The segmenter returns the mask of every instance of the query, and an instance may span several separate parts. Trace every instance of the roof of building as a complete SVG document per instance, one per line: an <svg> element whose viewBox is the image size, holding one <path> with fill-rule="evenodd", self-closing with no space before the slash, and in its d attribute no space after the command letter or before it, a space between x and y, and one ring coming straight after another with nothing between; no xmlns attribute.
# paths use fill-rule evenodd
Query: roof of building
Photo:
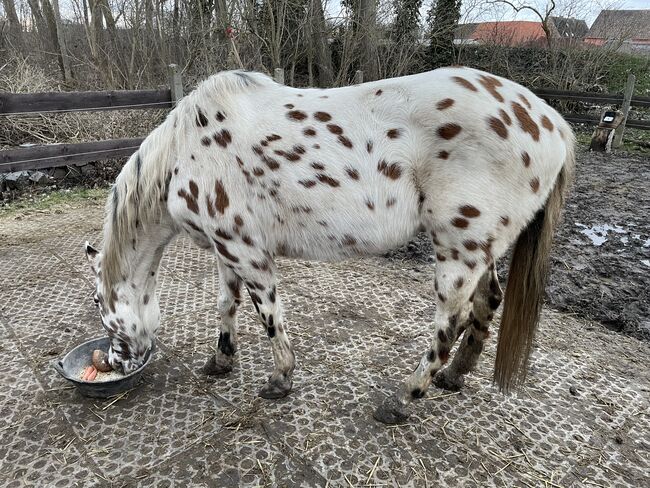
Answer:
<svg viewBox="0 0 650 488"><path fill-rule="evenodd" d="M586 36L589 38L612 39L650 39L650 10L602 10L589 31Z"/></svg>
<svg viewBox="0 0 650 488"><path fill-rule="evenodd" d="M471 36L471 39L488 43L494 43L504 45L520 45L543 40L546 38L541 22L523 21L506 21L504 22L488 22L480 23L475 29Z"/></svg>

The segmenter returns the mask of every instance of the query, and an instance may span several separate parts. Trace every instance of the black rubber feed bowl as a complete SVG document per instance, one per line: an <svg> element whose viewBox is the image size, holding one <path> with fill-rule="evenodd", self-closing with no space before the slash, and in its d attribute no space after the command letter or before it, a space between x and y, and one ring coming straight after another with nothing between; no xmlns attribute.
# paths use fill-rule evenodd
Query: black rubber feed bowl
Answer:
<svg viewBox="0 0 650 488"><path fill-rule="evenodd" d="M110 344L107 336L87 341L74 348L64 358L54 362L54 367L65 379L74 384L82 395L95 398L108 398L133 388L143 371L150 362L155 348L154 344L143 365L134 372L109 381L85 381L80 379L80 373L87 367L91 365L92 352L97 349L107 352Z"/></svg>

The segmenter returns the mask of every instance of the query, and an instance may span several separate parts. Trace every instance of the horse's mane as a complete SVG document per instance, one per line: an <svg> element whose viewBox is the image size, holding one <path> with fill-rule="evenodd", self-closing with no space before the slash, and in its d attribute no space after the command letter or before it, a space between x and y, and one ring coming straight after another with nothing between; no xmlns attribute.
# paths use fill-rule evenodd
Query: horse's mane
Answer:
<svg viewBox="0 0 650 488"><path fill-rule="evenodd" d="M178 103L177 107L170 112L164 122L151 132L142 143L137 152L130 157L118 176L106 204L101 268L104 297L110 297L114 284L120 281L126 273L125 251L137 237L137 230L146 228L160 219L164 209L164 199L172 169L179 154L184 154L184 146L196 131L196 123L200 108L217 104L227 110L233 104L233 95L274 82L264 74L239 71L231 71L213 75L198 85L195 90Z"/></svg>

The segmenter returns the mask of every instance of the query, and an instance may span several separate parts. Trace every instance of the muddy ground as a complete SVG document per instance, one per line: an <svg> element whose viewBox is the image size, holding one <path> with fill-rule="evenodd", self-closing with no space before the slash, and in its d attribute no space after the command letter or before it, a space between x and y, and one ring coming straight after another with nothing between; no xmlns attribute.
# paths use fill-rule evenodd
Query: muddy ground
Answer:
<svg viewBox="0 0 650 488"><path fill-rule="evenodd" d="M608 328L646 340L650 339L650 158L621 152L613 154L591 153L583 150L578 153L575 183L568 201L564 217L555 239L550 280L547 290L547 304L556 309L601 322ZM428 236L422 234L406 246L387 255L391 259L401 261L403 265L416 267L433 261L433 250ZM507 275L508 259L506 255L499 264L499 275L504 282Z"/></svg>

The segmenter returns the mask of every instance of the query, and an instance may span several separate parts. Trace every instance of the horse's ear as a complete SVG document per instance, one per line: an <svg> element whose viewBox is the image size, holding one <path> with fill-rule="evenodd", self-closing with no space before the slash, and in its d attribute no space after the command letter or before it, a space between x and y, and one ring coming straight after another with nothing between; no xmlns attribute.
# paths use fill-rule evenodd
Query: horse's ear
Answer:
<svg viewBox="0 0 650 488"><path fill-rule="evenodd" d="M84 245L86 256L93 269L95 269L96 261L99 254L99 251L92 246L87 240Z"/></svg>

